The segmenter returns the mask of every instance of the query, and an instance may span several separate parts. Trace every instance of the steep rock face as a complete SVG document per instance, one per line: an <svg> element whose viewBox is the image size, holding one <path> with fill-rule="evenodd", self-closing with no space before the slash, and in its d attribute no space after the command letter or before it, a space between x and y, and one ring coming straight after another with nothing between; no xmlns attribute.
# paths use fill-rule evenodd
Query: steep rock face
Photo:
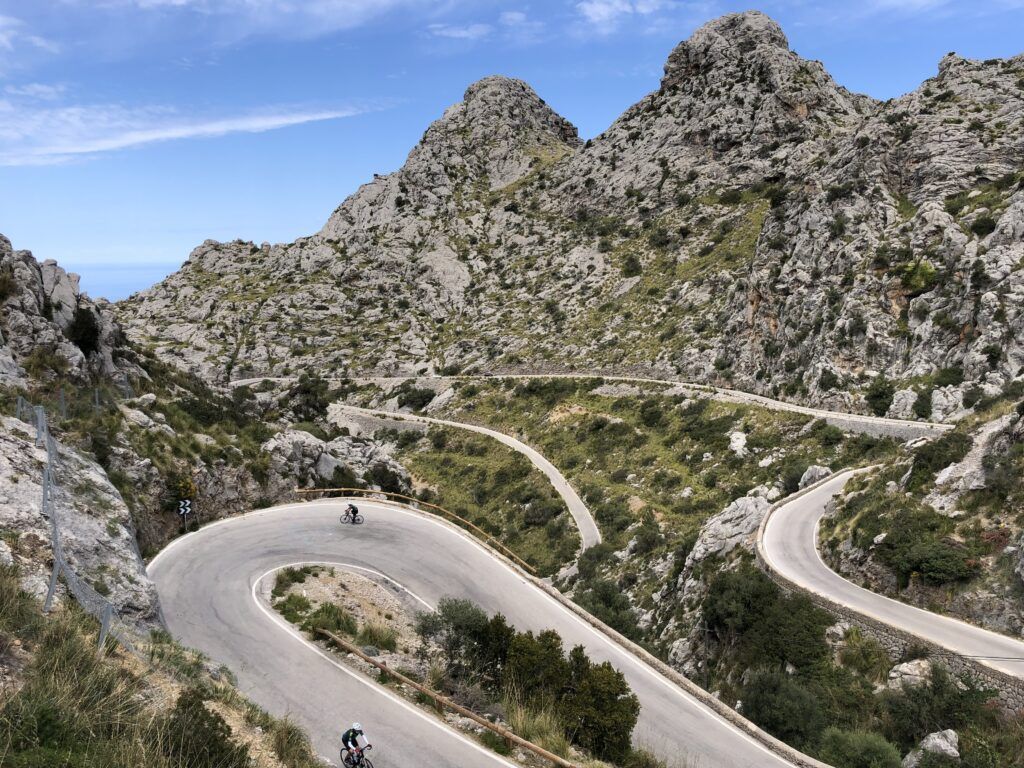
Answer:
<svg viewBox="0 0 1024 768"><path fill-rule="evenodd" d="M778 24L752 11L711 21L671 52L660 88L624 113L605 133L585 143L523 83L505 78L485 78L430 127L401 170L368 183L338 208L320 233L283 246L204 242L179 273L119 306L131 336L164 356L216 380L316 370L389 373L547 366L649 369L839 408L868 410L862 393L877 376L913 380L895 407L935 418L958 419L968 393L995 394L1019 373L1024 362L1024 270L1024 171L1024 57L978 62L947 55L934 78L904 97L882 104L839 87L820 66L792 53Z"/></svg>
<svg viewBox="0 0 1024 768"><path fill-rule="evenodd" d="M122 379L129 365L118 359L119 349L123 344L123 334L108 303L102 300L95 302L80 291L78 275L68 273L52 260L37 262L29 251L15 251L6 237L0 235L0 369L0 384L24 386L27 380L25 366L42 375L52 375L57 369L66 370L73 380L82 381L91 374ZM96 329L88 340L73 341L76 310L91 315Z"/></svg>
<svg viewBox="0 0 1024 768"><path fill-rule="evenodd" d="M156 591L148 578L135 541L135 529L127 506L102 469L86 456L64 445L58 445L59 463L55 472L56 488L53 496L64 554L75 573L112 602L122 617L155 622L158 610ZM35 595L44 596L52 564L51 522L43 517L41 509L43 467L47 459L45 449L35 447L35 429L15 419L4 417L0 421L0 528L11 537L7 542L14 560L21 567L24 583Z"/></svg>

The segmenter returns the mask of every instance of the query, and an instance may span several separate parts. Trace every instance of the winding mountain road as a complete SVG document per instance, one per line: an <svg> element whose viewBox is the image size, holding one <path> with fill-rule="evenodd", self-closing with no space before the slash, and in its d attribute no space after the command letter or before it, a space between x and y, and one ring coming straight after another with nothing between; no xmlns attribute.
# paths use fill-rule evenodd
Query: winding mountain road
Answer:
<svg viewBox="0 0 1024 768"><path fill-rule="evenodd" d="M409 413L398 413L384 410L363 408L339 403L329 406L329 413L337 412L363 415L392 420L402 420L451 427L485 435L498 441L526 457L545 475L562 498L575 522L580 535L582 548L586 549L601 542L601 534L593 515L572 486L554 465L535 449L513 437L497 430L471 424L446 420Z"/></svg>
<svg viewBox="0 0 1024 768"><path fill-rule="evenodd" d="M506 374L505 373L449 376L405 376L351 377L351 381L381 384L399 384L408 381L482 381L501 379L525 380L538 379L590 379L631 384L651 384L677 388L697 394L706 394L719 401L759 406L772 410L803 414L824 420L848 431L910 439L935 436L954 428L952 424L908 420L832 411L787 402L752 393L697 383L655 378L584 373ZM295 381L297 377L280 377L268 376L242 378L229 382L229 387L250 386L265 381L284 383Z"/></svg>
<svg viewBox="0 0 1024 768"><path fill-rule="evenodd" d="M321 562L374 571L401 585L423 603L434 606L443 595L469 598L491 612L503 612L515 626L525 629L557 629L568 645L583 644L594 659L609 661L624 673L643 705L634 740L667 760L670 766L702 768L776 768L791 765L585 621L462 531L423 513L364 500L359 502L367 520L362 526L343 526L337 521L344 499L283 506L217 522L173 542L150 563L149 572L157 588L169 630L182 642L229 666L237 677L240 690L275 715L290 715L311 733L318 753L336 760L338 735L345 724L359 719L375 746L374 761L381 768L508 766L507 762L358 674L346 669L283 623L259 599L261 580L276 568L306 562Z"/></svg>
<svg viewBox="0 0 1024 768"><path fill-rule="evenodd" d="M326 562L375 573L400 585L425 606L434 606L442 596L466 597L524 629L556 628L569 645L581 643L595 659L609 661L624 673L643 704L634 741L675 765L733 768L771 768L818 763L801 757L790 763L722 715L597 629L461 530L417 511L361 500L369 521L361 527L340 527L337 518L343 499L273 508L216 523L172 543L150 565L170 631L184 643L201 650L235 670L241 690L276 715L290 714L312 733L316 748L325 756L334 756L339 729L351 719L360 719L381 748L375 755L379 765L488 766L509 763L333 660L284 623L258 598L264 578L279 567L305 562ZM857 587L831 571L817 555L817 528L827 500L840 491L853 472L844 472L773 511L757 540L766 565L794 583L862 613L1014 675L1021 675L1024 644L955 620L931 614ZM714 398L814 416L851 430L910 438L939 435L952 426L828 412L750 394L659 379L593 375L607 381L655 384L708 393ZM590 511L556 468L534 449L505 434L482 427L425 416L336 404L342 411L448 425L483 433L526 455L548 477L565 500L587 547L601 540ZM587 378L571 374L522 374L500 378ZM235 386L264 380L257 378L232 382ZM388 378L395 382L425 377Z"/></svg>
<svg viewBox="0 0 1024 768"><path fill-rule="evenodd" d="M770 515L762 529L758 544L762 558L768 567L795 584L864 615L903 630L963 656L972 657L981 663L1012 676L1024 678L1024 642L953 618L926 611L860 587L843 578L824 563L817 548L819 526L828 500L841 491L848 480L861 470L850 470L836 475L811 491L780 506Z"/></svg>

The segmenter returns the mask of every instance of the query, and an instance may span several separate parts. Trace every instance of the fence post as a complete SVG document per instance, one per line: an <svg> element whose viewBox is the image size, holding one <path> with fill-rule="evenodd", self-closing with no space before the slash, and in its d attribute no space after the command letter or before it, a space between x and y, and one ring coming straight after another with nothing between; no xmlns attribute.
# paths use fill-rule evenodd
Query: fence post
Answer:
<svg viewBox="0 0 1024 768"><path fill-rule="evenodd" d="M98 412L101 407L100 402L100 398L99 389L95 387L94 392L94 400L93 405L94 411Z"/></svg>
<svg viewBox="0 0 1024 768"><path fill-rule="evenodd" d="M54 562L48 587L43 609L47 614L51 611L60 569L59 557L55 551L54 556Z"/></svg>
<svg viewBox="0 0 1024 768"><path fill-rule="evenodd" d="M113 607L110 603L105 603L102 615L98 646L99 653L102 654L110 627L112 617Z"/></svg>
<svg viewBox="0 0 1024 768"><path fill-rule="evenodd" d="M44 407L37 405L35 408L37 435L35 443L37 447L43 447L45 444L45 437L47 429L46 413Z"/></svg>

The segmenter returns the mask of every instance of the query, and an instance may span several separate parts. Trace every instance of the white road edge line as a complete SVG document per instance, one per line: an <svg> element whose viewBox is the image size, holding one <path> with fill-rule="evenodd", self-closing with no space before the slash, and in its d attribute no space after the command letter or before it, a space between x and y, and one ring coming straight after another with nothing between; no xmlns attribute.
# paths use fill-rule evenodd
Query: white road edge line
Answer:
<svg viewBox="0 0 1024 768"><path fill-rule="evenodd" d="M363 685L377 693L382 694L412 713L491 758L497 763L512 768L520 767L510 762L452 728L448 724L429 715L382 686L373 682L363 675L348 668L305 638L281 617L277 615L260 600L256 592L258 586L268 575L288 566L282 565L269 570L254 580L251 589L251 596L257 607L276 625L285 631L307 649L312 651Z"/></svg>

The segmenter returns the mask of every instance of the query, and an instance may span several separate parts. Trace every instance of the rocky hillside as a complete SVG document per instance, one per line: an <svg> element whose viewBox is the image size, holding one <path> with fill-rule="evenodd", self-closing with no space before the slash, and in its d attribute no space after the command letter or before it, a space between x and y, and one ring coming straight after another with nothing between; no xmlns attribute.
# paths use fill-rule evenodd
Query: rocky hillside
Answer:
<svg viewBox="0 0 1024 768"><path fill-rule="evenodd" d="M752 12L712 20L670 54L660 88L626 111L604 134L585 142L524 83L495 76L478 82L428 130L400 170L366 184L337 209L320 232L286 245L204 242L174 276L117 306L130 336L159 355L215 381L309 370L384 373L550 366L644 368L832 406L914 417L957 418L982 397L996 394L1021 370L1024 233L1024 57L980 62L947 55L933 78L902 98L881 103L838 87L821 65L792 53L780 28L763 14Z"/></svg>
<svg viewBox="0 0 1024 768"><path fill-rule="evenodd" d="M24 386L32 378L51 380L64 376L81 384L93 375L111 378L123 383L133 368L122 359L124 336L114 317L111 306L104 300L94 301L80 291L78 275L68 273L52 260L38 263L29 251L15 251L6 237L0 234L0 386Z"/></svg>

